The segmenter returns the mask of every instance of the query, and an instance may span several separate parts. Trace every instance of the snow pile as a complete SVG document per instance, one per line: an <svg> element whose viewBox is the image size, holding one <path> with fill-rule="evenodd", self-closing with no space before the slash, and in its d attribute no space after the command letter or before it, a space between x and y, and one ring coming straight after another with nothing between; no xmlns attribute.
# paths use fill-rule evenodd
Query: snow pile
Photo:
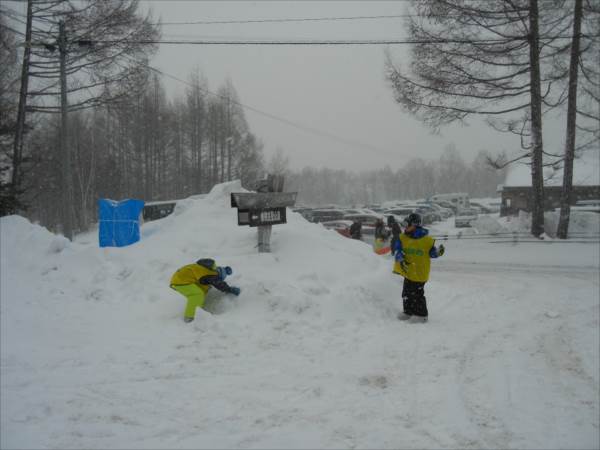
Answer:
<svg viewBox="0 0 600 450"><path fill-rule="evenodd" d="M475 221L471 222L471 227L475 229L479 234L501 234L508 233L512 231L509 227L505 226L499 219L498 214L492 215L480 215Z"/></svg>
<svg viewBox="0 0 600 450"><path fill-rule="evenodd" d="M180 202L172 216L142 225L142 241L125 248L98 248L97 235L83 235L72 244L17 216L1 218L0 315L1 347L0 448L15 448L597 448L600 443L597 419L599 412L599 253L597 244L517 245L457 240L446 242L446 256L432 263L432 277L426 288L431 321L425 325L402 324L394 318L401 309L402 279L392 274L392 258L375 255L370 247L289 213L287 224L273 227L270 254L258 254L256 229L237 226L236 210L230 207L229 193L242 191L238 182L217 185L209 195ZM227 281L243 290L239 298L210 291L206 311L199 310L193 323L183 324L184 298L167 286L171 275L179 267L203 257L214 257L218 264L232 266L234 273Z"/></svg>
<svg viewBox="0 0 600 450"><path fill-rule="evenodd" d="M575 238L582 235L598 236L600 233L600 213L571 210L569 226L569 234ZM531 226L531 214L523 211L519 211L519 216L508 216L499 218L497 222L501 229L507 232L519 232L526 233L530 232ZM555 236L557 231L560 215L558 210L544 212L544 225L545 233L550 236ZM490 226L491 220L480 217L478 221L472 223L472 226L481 232L493 228L498 228L494 225Z"/></svg>
<svg viewBox="0 0 600 450"><path fill-rule="evenodd" d="M574 235L591 234L600 235L600 214L594 212L576 211L571 209L569 225L569 233ZM552 235L555 235L558 228L560 213L559 211L553 211L544 214L545 222L545 228L546 232Z"/></svg>
<svg viewBox="0 0 600 450"><path fill-rule="evenodd" d="M63 250L70 245L69 240L59 235L55 235L51 233L45 228L31 223L26 219L20 216L15 215L2 218L2 231L0 244L3 250L1 254L3 257L9 255L18 259L10 261L14 264L17 260L22 262L22 258L32 256L27 252L23 252L23 249L29 249L40 252L40 257L48 254L57 253Z"/></svg>

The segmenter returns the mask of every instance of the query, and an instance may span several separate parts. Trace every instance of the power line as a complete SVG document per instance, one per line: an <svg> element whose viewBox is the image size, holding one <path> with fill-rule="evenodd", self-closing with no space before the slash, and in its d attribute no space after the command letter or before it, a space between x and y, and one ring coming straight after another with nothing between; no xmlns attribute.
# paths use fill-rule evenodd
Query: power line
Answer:
<svg viewBox="0 0 600 450"><path fill-rule="evenodd" d="M412 14L374 15L375 16L341 16L323 17L301 18L288 18L266 19L239 19L217 20L178 21L156 22L152 25L170 26L185 25L211 25L234 24L250 24L304 22L335 21L373 20L386 19L406 18L413 17L420 17L419 14L414 13ZM435 14L426 16L429 18L437 17L444 18L455 16L455 14L447 14L439 15ZM504 14L501 10L498 14ZM20 0L11 0L15 2Z"/></svg>
<svg viewBox="0 0 600 450"><path fill-rule="evenodd" d="M194 88L198 88L208 94L224 100L226 100L243 108L263 116L317 136L324 137L349 146L363 150L368 149L381 153L390 153L389 151L367 144L347 139L328 132L294 122L288 119L260 110L256 108L232 99L229 97L211 91L198 85L194 85L177 77L147 64L140 63L145 67L155 72L189 86Z"/></svg>
<svg viewBox="0 0 600 450"><path fill-rule="evenodd" d="M406 39L394 40L313 40L207 40L170 40L166 39L160 40L150 40L122 41L97 39L93 42L104 43L116 43L123 42L139 44L190 45L310 45L382 45L405 44L432 43L476 43L499 42L506 42L506 40L495 39L475 41L459 40L410 40ZM519 40L522 38L514 38Z"/></svg>
<svg viewBox="0 0 600 450"><path fill-rule="evenodd" d="M118 43L170 45L258 45L262 46L271 45L306 46L325 46L348 45L404 45L427 44L465 44L478 45L513 42L527 40L528 36L524 35L510 38L468 39L389 39L355 40L244 40L171 40L167 39L153 40L114 40L94 39L90 41L93 43ZM539 37L540 40L572 39L574 36L566 35L561 36ZM600 34L582 34L581 37L586 38L595 38L600 37Z"/></svg>
<svg viewBox="0 0 600 450"><path fill-rule="evenodd" d="M397 15L358 16L346 17L324 17L302 18L265 19L216 20L214 21L194 21L172 22L162 22L156 23L162 25L208 25L231 24L243 24L266 23L308 22L319 21L341 21L364 20L387 19L409 17L414 16L409 14L399 14Z"/></svg>

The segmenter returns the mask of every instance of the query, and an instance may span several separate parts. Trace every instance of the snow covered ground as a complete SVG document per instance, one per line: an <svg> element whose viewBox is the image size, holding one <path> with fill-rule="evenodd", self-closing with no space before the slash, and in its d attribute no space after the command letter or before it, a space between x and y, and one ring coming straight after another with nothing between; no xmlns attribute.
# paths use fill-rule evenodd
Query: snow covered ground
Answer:
<svg viewBox="0 0 600 450"><path fill-rule="evenodd" d="M598 243L547 242L491 243L485 239L448 239L446 255L432 263L432 277L426 288L430 317L429 324L404 324L394 318L401 307L401 278L391 273L392 258L374 255L371 248L289 213L288 224L273 227L271 254L257 254L255 229L237 226L235 210L229 207L229 192L242 190L236 182L217 186L206 198L183 201L170 217L143 225L141 242L129 247L99 249L96 234L81 235L73 244L18 216L0 218L1 448L600 448L600 393L600 248ZM174 270L201 257L215 257L219 264L233 266L232 284L242 287L240 298L210 292L207 308L215 314L198 310L195 323L183 324L184 298L167 286ZM455 232L449 221L432 228L435 235Z"/></svg>

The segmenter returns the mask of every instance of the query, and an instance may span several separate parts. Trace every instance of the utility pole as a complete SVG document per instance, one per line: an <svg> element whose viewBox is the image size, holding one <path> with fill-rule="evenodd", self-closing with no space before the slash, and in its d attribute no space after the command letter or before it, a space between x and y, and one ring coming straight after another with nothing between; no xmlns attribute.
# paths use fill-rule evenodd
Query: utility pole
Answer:
<svg viewBox="0 0 600 450"><path fill-rule="evenodd" d="M66 63L67 43L65 27L65 23L62 19L59 24L59 34L58 45L60 57L61 120L60 135L60 153L62 161L61 168L62 217L63 233L66 238L72 241L73 233L73 222L71 213L73 206L72 183L71 178L71 155L68 146L68 113L67 94L66 71Z"/></svg>
<svg viewBox="0 0 600 450"><path fill-rule="evenodd" d="M14 213L18 207L19 203L17 199L20 193L22 167L21 169L22 156L23 138L25 126L25 120L28 86L31 48L32 26L32 6L33 0L28 0L27 9L25 39L24 55L23 58L19 99L15 136L13 144L13 149L11 189L12 200L13 204L12 208Z"/></svg>

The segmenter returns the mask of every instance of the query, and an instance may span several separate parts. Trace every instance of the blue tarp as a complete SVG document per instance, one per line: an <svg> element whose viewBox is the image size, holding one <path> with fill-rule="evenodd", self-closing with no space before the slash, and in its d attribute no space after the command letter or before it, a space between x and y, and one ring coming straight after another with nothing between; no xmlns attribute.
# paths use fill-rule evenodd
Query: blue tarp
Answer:
<svg viewBox="0 0 600 450"><path fill-rule="evenodd" d="M116 201L108 199L98 199L99 215L99 243L100 247L120 247L130 245L140 240L140 215L144 206L144 202L140 200L130 199L120 201Z"/></svg>

